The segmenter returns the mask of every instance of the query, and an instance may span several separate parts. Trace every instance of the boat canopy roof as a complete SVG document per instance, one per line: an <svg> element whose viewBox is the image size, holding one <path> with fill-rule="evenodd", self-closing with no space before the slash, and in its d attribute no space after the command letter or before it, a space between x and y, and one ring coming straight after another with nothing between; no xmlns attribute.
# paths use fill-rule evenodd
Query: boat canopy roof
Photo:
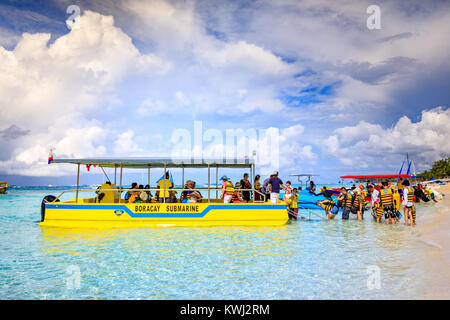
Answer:
<svg viewBox="0 0 450 320"><path fill-rule="evenodd" d="M342 179L372 179L391 178L411 178L411 176L406 174L399 174L395 175L349 175L339 177Z"/></svg>
<svg viewBox="0 0 450 320"><path fill-rule="evenodd" d="M85 165L97 165L102 167L133 168L137 169L142 168L203 168L207 168L208 166L226 168L248 168L254 164L254 160L247 158L224 158L220 159L192 158L158 158L91 158L69 159L53 159L51 163L65 163Z"/></svg>

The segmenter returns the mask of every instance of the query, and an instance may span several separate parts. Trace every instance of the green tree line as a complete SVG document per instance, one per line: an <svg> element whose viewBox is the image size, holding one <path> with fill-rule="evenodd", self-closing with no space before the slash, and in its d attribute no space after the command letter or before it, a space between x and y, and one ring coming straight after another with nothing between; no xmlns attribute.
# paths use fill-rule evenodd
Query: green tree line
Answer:
<svg viewBox="0 0 450 320"><path fill-rule="evenodd" d="M428 180L432 178L439 179L450 177L450 157L447 158L435 161L431 169L423 172L424 173L419 174L419 176L423 176L424 178Z"/></svg>

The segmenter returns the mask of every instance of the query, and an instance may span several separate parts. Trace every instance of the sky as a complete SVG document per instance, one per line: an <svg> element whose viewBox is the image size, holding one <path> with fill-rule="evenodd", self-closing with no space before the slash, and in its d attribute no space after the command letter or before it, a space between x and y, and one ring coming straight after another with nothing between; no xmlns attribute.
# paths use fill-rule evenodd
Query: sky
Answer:
<svg viewBox="0 0 450 320"><path fill-rule="evenodd" d="M450 155L450 1L380 1L266 0L248 1L230 0L164 1L112 0L94 1L10 1L0 0L0 180L22 185L74 184L75 167L46 163L51 148L55 158L100 157L151 157L231 155L237 157L251 156L256 151L257 172L264 176L277 169L284 178L296 173L317 173L317 183L335 183L342 174L397 174L407 152L414 161L417 172L430 168L433 162ZM380 8L379 29L367 27L372 14L367 8L374 3ZM83 182L92 183L103 178L97 167L88 172L83 168ZM237 179L243 173L223 171ZM205 183L206 173L194 172ZM146 174L137 173L126 180L137 179Z"/></svg>

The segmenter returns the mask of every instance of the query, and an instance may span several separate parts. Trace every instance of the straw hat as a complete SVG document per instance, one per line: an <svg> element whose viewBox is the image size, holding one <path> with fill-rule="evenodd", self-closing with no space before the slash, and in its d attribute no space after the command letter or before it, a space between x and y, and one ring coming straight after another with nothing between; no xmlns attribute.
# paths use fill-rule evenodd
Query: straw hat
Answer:
<svg viewBox="0 0 450 320"><path fill-rule="evenodd" d="M147 201L148 199L148 194L144 191L142 191L139 195L140 199L143 201Z"/></svg>

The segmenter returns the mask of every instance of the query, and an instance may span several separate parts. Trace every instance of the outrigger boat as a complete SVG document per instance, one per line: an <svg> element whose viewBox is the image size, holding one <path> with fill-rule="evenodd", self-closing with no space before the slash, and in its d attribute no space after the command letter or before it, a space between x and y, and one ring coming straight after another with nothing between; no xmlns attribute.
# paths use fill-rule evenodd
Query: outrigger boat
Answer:
<svg viewBox="0 0 450 320"><path fill-rule="evenodd" d="M222 168L246 169L250 170L252 182L255 175L255 162L251 159L174 159L152 158L129 158L127 159L52 159L52 163L76 164L78 168L76 189L64 191L57 197L49 195L44 198L41 208L41 226L103 228L114 227L194 226L279 226L284 225L289 221L286 203L281 201L277 203L266 202L264 194L260 193L262 201L258 201L253 198L247 203L225 203L220 198L221 188L211 186L211 169L216 169L216 186L219 185L218 170ZM184 168L208 168L208 188L195 188L208 193L203 202L195 203L165 203L165 197L162 203L129 203L121 197L122 192L130 190L122 185L123 168L132 169L145 169L148 173L148 181L150 181L150 170L156 168L164 168L164 178L168 168L182 168L182 182L184 186ZM103 184L98 191L104 194L101 200L96 196L82 199L79 194L83 192L94 193L92 189L79 189L80 167L84 165L88 166L95 165L100 167L106 176L105 168L114 168L114 183ZM75 193L75 197L67 201L61 201L61 197L69 193ZM163 189L152 188L148 189L142 189L138 191L166 191L165 185ZM253 195L260 192L253 189L240 189L240 191L251 191ZM117 170L119 173L119 186L116 187ZM171 188L170 191L183 191L183 189Z"/></svg>
<svg viewBox="0 0 450 320"><path fill-rule="evenodd" d="M5 194L8 189L8 185L7 182L0 182L0 194Z"/></svg>

